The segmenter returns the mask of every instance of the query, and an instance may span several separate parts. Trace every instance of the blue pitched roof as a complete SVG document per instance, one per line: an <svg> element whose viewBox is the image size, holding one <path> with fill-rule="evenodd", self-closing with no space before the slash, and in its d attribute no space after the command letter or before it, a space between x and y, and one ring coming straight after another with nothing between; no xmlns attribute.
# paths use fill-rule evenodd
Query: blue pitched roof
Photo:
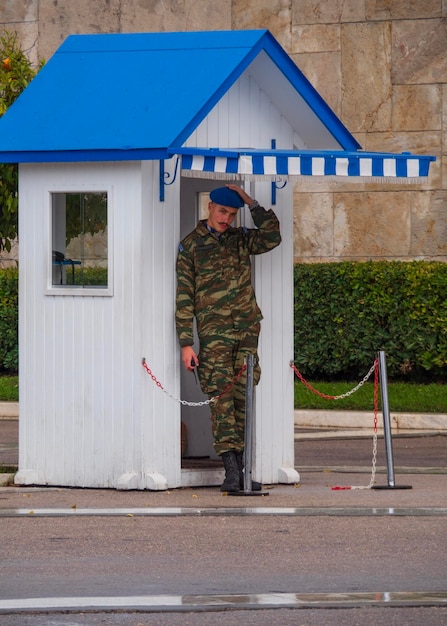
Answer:
<svg viewBox="0 0 447 626"><path fill-rule="evenodd" d="M65 41L26 89L0 120L0 162L29 162L155 159L168 157L184 142L231 86L261 53L265 53L290 84L297 95L321 122L340 149L357 150L360 146L327 105L270 33L265 30L236 31L85 35L72 35Z"/></svg>

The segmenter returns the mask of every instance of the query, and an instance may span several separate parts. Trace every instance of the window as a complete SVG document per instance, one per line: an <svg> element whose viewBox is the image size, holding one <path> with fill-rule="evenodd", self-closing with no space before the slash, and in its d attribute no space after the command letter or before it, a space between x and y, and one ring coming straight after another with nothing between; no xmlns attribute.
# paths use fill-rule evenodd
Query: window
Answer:
<svg viewBox="0 0 447 626"><path fill-rule="evenodd" d="M87 288L106 288L108 284L108 231L107 227L108 211L108 199L107 192L75 192L63 193L52 193L52 287Z"/></svg>

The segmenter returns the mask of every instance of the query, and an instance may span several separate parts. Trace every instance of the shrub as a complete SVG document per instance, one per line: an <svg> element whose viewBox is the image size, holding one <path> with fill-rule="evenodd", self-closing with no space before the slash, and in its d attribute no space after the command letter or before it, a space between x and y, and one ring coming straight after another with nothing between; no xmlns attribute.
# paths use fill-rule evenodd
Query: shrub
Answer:
<svg viewBox="0 0 447 626"><path fill-rule="evenodd" d="M419 382L444 381L447 374L447 263L418 261L411 262L381 261L364 263L300 264L295 265L295 363L305 376L315 380L356 380L369 369L379 349L387 353L387 370L390 379Z"/></svg>
<svg viewBox="0 0 447 626"><path fill-rule="evenodd" d="M0 370L5 370L10 373L18 371L18 272L17 268L7 268L0 271Z"/></svg>

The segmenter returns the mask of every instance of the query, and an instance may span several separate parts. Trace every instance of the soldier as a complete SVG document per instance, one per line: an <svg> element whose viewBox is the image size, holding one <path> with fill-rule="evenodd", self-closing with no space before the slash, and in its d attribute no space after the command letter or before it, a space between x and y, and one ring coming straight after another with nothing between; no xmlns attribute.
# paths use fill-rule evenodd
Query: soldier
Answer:
<svg viewBox="0 0 447 626"><path fill-rule="evenodd" d="M258 340L262 315L256 301L251 279L250 255L264 253L280 245L281 239L278 219L272 210L265 210L242 189L235 185L229 185L213 190L210 195L209 214L179 245L177 264L176 326L182 353L182 362L189 372L197 366L201 388L210 398L222 394L210 404L214 449L222 458L225 470L225 479L220 491L238 491L243 488L243 456L245 437L245 395L246 377L244 372L233 385L232 382L243 366L247 354L255 354L254 384L259 383L260 369L257 357ZM240 207L248 205L257 228L252 229L231 227ZM193 322L195 316L200 346L198 357L193 348ZM253 482L252 490L261 490L261 484Z"/></svg>

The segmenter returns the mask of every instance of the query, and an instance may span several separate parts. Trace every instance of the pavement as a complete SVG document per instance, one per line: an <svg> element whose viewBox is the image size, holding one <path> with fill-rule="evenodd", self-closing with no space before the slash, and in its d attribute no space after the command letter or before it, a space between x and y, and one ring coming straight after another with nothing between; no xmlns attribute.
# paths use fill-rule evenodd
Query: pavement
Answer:
<svg viewBox="0 0 447 626"><path fill-rule="evenodd" d="M372 474L373 434L369 428L319 428L295 428L295 460L301 483L294 485L264 485L263 496L227 496L215 488L175 489L163 492L35 487L0 486L0 526L8 539L3 548L0 594L0 622L9 626L106 623L120 626L193 624L199 626L318 624L447 624L447 550L445 540L447 528L447 432L443 430L405 430L393 432L393 484L389 483L390 470L382 433L378 434L374 488L369 488ZM0 419L0 466L18 464L18 419ZM237 561L237 580L231 574Z"/></svg>

